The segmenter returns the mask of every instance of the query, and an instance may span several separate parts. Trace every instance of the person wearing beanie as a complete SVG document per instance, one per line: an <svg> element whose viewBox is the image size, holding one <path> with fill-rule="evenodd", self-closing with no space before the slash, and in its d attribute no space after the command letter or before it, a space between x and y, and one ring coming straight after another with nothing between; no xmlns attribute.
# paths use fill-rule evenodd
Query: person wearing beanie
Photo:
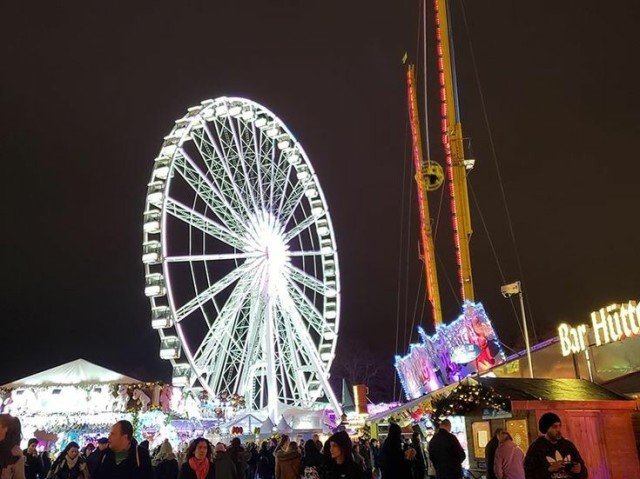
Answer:
<svg viewBox="0 0 640 479"><path fill-rule="evenodd" d="M562 425L560 417L554 413L548 412L540 417L538 425L541 435L528 448L524 461L525 475L527 479L586 479L588 475L584 462L575 445L570 441L562 437L561 429Z"/></svg>
<svg viewBox="0 0 640 479"><path fill-rule="evenodd" d="M325 453L325 473L323 477L327 479L364 479L364 470L355 463L352 453L352 443L351 439L346 431L339 431L332 435L325 444L325 450L328 454L328 458Z"/></svg>

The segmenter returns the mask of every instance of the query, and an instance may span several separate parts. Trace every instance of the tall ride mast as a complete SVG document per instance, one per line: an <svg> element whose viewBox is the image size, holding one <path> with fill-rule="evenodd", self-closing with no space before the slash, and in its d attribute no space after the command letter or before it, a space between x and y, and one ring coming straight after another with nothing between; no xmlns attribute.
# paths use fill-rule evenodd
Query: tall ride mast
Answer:
<svg viewBox="0 0 640 479"><path fill-rule="evenodd" d="M441 185L443 177L442 168L436 163L427 160L426 165L423 159L421 133L419 118L414 65L409 65L407 72L408 101L412 138L413 156L419 204L421 227L422 258L425 265L425 270L428 298L432 305L434 327L442 323L442 314L440 301L439 286L436 272L435 251L429 209L427 192L436 189Z"/></svg>
<svg viewBox="0 0 640 479"><path fill-rule="evenodd" d="M463 300L475 301L472 277L470 253L470 241L472 233L466 176L467 172L473 165L472 160L465 160L463 138L454 79L454 68L451 49L447 0L434 0L436 31L438 76L440 85L441 119L441 131L446 163L447 179L450 194L452 218L459 280L461 288L461 296Z"/></svg>

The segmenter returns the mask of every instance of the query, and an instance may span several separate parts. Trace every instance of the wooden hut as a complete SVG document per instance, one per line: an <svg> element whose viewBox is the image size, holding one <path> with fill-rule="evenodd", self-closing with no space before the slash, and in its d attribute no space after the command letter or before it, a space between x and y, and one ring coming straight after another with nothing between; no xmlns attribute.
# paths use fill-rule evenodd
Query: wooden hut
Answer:
<svg viewBox="0 0 640 479"><path fill-rule="evenodd" d="M636 408L636 402L589 381L578 379L525 379L503 378L480 378L475 380L483 386L510 400L511 408L510 417L492 419L488 413L482 420L482 411L466 414L466 421L469 438L469 450L471 469L482 469L484 459L483 450L476 458L476 453L480 451L476 431L488 428L490 433L498 427L505 428L521 441L524 451L538 435L538 420L546 412L553 412L560 417L563 425L563 435L574 443L580 452L589 470L589 477L593 479L623 479L640 478L640 467L632 422L632 414ZM476 424L483 421L484 425Z"/></svg>

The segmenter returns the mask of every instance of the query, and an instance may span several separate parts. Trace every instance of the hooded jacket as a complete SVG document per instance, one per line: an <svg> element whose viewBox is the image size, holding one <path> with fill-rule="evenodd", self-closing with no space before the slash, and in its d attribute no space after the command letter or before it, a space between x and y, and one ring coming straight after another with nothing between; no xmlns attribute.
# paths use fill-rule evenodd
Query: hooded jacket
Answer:
<svg viewBox="0 0 640 479"><path fill-rule="evenodd" d="M570 441L562 438L555 443L550 442L545 436L540 436L531 444L526 454L524 462L524 468L527 479L587 479L588 473L583 460L574 444ZM562 469L556 472L550 472L548 469L550 464L558 460L569 462L576 462L581 464L581 473L575 474Z"/></svg>
<svg viewBox="0 0 640 479"><path fill-rule="evenodd" d="M302 455L297 451L289 451L279 450L276 454L276 464L275 475L276 479L299 479L301 475L300 468Z"/></svg>

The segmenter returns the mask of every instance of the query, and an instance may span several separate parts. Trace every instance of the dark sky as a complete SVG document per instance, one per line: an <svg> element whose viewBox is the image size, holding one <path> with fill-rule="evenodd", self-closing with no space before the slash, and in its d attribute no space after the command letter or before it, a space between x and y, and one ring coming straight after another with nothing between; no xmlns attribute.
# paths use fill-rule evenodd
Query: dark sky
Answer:
<svg viewBox="0 0 640 479"><path fill-rule="evenodd" d="M170 379L170 365L158 358L159 337L150 327L150 308L143 292L144 275L141 263L142 213L152 162L172 124L189 107L207 98L238 94L262 103L284 120L304 146L318 174L332 212L341 261L343 304L338 357L351 346L390 363L397 347L405 352L411 322L429 321L429 307L423 312L415 194L411 180L403 53L416 57L418 1L371 1L97 2L66 0L23 6L19 1L5 4L1 20L0 135L3 216L0 304L4 356L0 384L80 357L144 379ZM531 2L455 0L453 11L462 117L465 134L473 138L476 166L469 181L478 202L472 201L474 236L471 249L477 298L485 305L505 343L513 345L520 339L512 306L498 294L502 280L489 243L490 236L507 281L524 280L531 315L540 338L549 336L559 321L584 322L592 310L613 302L640 298L638 239L640 105L638 55L640 14L635 1L617 2L615 10L602 1ZM457 315L457 303L444 277L456 278L455 265L446 245L451 239L445 202L437 240L442 256L441 286L447 319ZM498 162L523 269L518 268L496 171ZM434 131L433 158L443 159ZM396 347L396 318L400 317L400 341ZM484 96L489 135L479 88Z"/></svg>

